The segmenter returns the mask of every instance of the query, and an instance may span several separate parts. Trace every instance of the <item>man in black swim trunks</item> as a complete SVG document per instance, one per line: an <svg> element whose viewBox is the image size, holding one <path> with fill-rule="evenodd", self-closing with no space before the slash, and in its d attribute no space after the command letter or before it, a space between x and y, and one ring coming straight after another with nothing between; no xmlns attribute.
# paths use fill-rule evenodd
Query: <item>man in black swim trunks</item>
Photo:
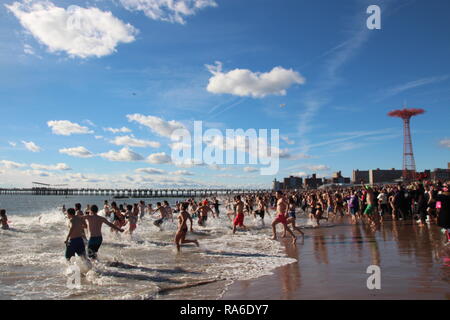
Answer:
<svg viewBox="0 0 450 320"><path fill-rule="evenodd" d="M161 229L160 227L162 224L167 218L167 214L166 210L164 206L162 206L161 202L157 202L157 208L152 212L155 213L158 211L160 212L160 218L155 221L154 220L154 225L160 228Z"/></svg>
<svg viewBox="0 0 450 320"><path fill-rule="evenodd" d="M260 217L262 221L263 226L264 224L264 220L266 208L266 206L262 196L258 196L257 201L257 210L254 211L254 214L255 220L257 215L260 216Z"/></svg>
<svg viewBox="0 0 450 320"><path fill-rule="evenodd" d="M76 254L82 258L86 258L85 245L83 239L84 234L85 222L83 218L76 215L75 209L69 208L67 211L67 215L70 221L69 228L69 232L65 240L66 248L65 256L68 261Z"/></svg>

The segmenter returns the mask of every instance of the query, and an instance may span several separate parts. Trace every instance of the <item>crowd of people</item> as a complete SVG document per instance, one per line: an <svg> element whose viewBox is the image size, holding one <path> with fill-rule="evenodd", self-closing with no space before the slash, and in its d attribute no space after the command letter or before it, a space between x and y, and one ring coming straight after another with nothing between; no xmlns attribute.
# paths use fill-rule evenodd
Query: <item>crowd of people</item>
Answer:
<svg viewBox="0 0 450 320"><path fill-rule="evenodd" d="M223 204L215 197L198 201L194 199L178 202L172 208L168 201L157 202L156 207L141 201L132 205L105 201L103 209L104 217L98 215L99 210L96 205L88 205L84 213L79 203L73 208L63 210L70 221L70 228L66 241L66 258L70 260L74 255L85 256L86 244L89 258L96 259L98 251L103 241L101 229L104 224L110 227L112 232L124 232L127 227L127 233L132 234L141 220L148 216L152 216L154 225L160 228L166 220L173 222L176 214L179 225L173 240L179 252L182 244L192 243L199 246L198 239L186 239L188 231L193 232L193 222L196 218L198 226L205 226L208 220L209 214L214 218L219 218L221 205L225 205L226 215L230 222L234 235L238 228L245 230L250 229L243 223L246 217L259 219L263 227L266 214L272 219L272 239L277 240L277 225L282 225L284 238L288 233L295 244L297 239L296 232L303 237L305 232L296 224L297 215L301 214L313 221L313 227L320 227L322 219L335 223L343 223L346 217L351 224L364 224L376 230L387 220L409 220L416 221L420 227L436 224L445 231L448 243L450 243L450 196L448 184L439 182L433 183L414 182L408 185L361 186L348 188L298 191L278 191L274 192L237 195L223 199ZM0 213L3 227L6 215L3 209ZM91 237L86 237L86 230Z"/></svg>

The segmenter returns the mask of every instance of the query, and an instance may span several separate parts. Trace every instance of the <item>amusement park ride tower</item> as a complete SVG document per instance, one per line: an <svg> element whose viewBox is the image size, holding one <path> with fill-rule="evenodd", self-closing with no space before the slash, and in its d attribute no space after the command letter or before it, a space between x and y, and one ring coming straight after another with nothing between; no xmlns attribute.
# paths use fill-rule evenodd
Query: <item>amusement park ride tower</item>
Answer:
<svg viewBox="0 0 450 320"><path fill-rule="evenodd" d="M419 109L411 108L409 109L405 108L401 110L395 110L388 113L388 116L393 117L398 117L403 119L404 140L403 153L403 179L406 181L410 181L416 179L416 169L413 151L411 135L410 130L410 121L411 117L419 115L424 113L426 111L423 109Z"/></svg>

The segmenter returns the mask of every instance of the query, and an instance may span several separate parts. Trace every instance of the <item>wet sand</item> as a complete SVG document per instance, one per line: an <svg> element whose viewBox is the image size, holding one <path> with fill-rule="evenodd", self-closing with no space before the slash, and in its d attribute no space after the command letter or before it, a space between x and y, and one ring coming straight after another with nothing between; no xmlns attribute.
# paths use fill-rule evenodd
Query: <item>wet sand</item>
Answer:
<svg viewBox="0 0 450 320"><path fill-rule="evenodd" d="M444 246L444 236L438 227L433 225L421 228L411 221L389 222L384 223L379 230L375 232L366 226L345 224L315 229L305 229L304 244L300 240L296 247L290 244L289 238L282 240L288 256L297 259L297 262L276 269L272 275L248 281L237 281L229 287L222 299L256 299L260 300L283 299L287 300L306 299L444 299L450 299L450 246ZM366 281L370 275L366 272L368 265L379 265L381 269L381 289L368 290Z"/></svg>

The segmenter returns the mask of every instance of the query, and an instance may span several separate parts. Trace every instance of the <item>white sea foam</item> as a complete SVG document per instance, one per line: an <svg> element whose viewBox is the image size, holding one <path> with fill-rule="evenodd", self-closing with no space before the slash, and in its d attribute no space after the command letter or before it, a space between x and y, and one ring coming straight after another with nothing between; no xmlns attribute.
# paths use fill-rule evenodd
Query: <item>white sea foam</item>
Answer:
<svg viewBox="0 0 450 320"><path fill-rule="evenodd" d="M43 210L30 216L20 215L10 215L11 226L14 230L2 232L0 267L2 274L0 281L0 298L28 299L32 298L45 299L149 299L161 297L158 293L161 289L183 286L187 284L217 279L226 280L221 287L214 285L214 291L207 294L218 297L223 291L225 284L235 280L253 279L270 274L275 268L297 261L283 254L283 247L279 242L270 240L270 218L266 217L266 228L259 218L247 217L245 222L252 230L244 232L240 230L233 236L230 222L222 205L220 219L209 218L205 226L200 228L194 218L194 233L188 233L187 238L197 238L201 244L199 248L192 245L183 246L181 254L177 254L173 242L174 235L177 229L176 221L165 221L160 228L153 225L154 217L146 216L139 223L134 235L111 233L108 226L103 228L104 241L99 253L99 262L87 266L80 258L75 258L68 264L64 257L64 240L67 235L67 220L60 209ZM77 265L82 273L81 289L71 289L67 288L68 270L69 265ZM198 293L207 289L203 287Z"/></svg>

